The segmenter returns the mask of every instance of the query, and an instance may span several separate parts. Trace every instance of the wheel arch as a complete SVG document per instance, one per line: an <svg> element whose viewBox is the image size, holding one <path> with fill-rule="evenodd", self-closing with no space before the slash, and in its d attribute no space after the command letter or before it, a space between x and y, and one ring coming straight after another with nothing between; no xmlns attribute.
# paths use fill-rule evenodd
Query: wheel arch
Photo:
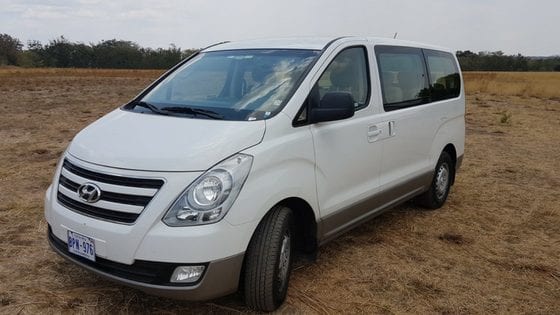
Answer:
<svg viewBox="0 0 560 315"><path fill-rule="evenodd" d="M294 219L294 229L296 236L296 253L300 255L311 255L314 257L316 253L318 245L317 236L317 221L313 210L309 203L308 203L303 199L296 197L290 197L281 201L276 205L282 205L288 207L293 211Z"/></svg>
<svg viewBox="0 0 560 315"><path fill-rule="evenodd" d="M315 258L318 247L317 231L318 227L317 219L314 211L311 205L305 200L299 197L286 197L273 205L262 216L252 232L249 242L252 240L256 231L258 226L262 223L271 211L278 206L284 206L292 210L294 218L295 245L296 253L298 256L302 256L310 258Z"/></svg>
<svg viewBox="0 0 560 315"><path fill-rule="evenodd" d="M453 164L453 169L451 181L451 185L453 185L455 181L455 171L457 163L457 152L455 146L451 143L449 143L443 148L442 153L445 152L449 154L452 160Z"/></svg>

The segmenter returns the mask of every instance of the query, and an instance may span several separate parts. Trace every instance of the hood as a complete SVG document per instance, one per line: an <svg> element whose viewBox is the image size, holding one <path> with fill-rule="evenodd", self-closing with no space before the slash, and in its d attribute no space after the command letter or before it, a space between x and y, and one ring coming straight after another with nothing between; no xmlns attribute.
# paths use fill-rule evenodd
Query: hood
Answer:
<svg viewBox="0 0 560 315"><path fill-rule="evenodd" d="M76 135L69 147L68 152L75 157L90 163L106 166L127 169L151 171L202 171L206 170L218 162L244 149L257 144L262 140L265 130L265 120L253 121L232 121L201 119L196 119L129 112L121 109L117 109L87 127Z"/></svg>

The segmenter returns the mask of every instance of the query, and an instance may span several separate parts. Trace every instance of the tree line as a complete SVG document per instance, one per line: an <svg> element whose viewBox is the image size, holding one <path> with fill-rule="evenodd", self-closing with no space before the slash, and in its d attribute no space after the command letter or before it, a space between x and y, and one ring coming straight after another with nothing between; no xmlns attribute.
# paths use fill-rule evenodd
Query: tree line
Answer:
<svg viewBox="0 0 560 315"><path fill-rule="evenodd" d="M61 36L44 44L39 41L33 40L28 42L26 49L20 40L7 34L0 34L0 65L11 65L25 67L54 67L142 69L168 69L197 50L191 49L182 50L174 45L164 49L160 48L155 49L142 47L134 42L115 39L86 44L77 42L72 42ZM520 55L507 55L500 51L475 53L469 50L456 52L462 70L467 71L560 71L560 56L548 57L527 57Z"/></svg>
<svg viewBox="0 0 560 315"><path fill-rule="evenodd" d="M466 50L468 51L457 51L456 55L463 71L560 71L560 56L546 57L527 57L520 54L514 55L505 55L502 51L492 52L482 52L476 53Z"/></svg>
<svg viewBox="0 0 560 315"><path fill-rule="evenodd" d="M62 36L43 44L39 41L34 40L27 42L27 49L23 50L23 45L19 39L12 37L7 34L0 34L0 65L11 65L24 67L95 68L140 69L168 69L197 50L191 49L182 50L171 43L169 48L160 48L156 49L140 47L136 42L113 39L109 40L104 40L98 43L87 44L76 42L71 42Z"/></svg>

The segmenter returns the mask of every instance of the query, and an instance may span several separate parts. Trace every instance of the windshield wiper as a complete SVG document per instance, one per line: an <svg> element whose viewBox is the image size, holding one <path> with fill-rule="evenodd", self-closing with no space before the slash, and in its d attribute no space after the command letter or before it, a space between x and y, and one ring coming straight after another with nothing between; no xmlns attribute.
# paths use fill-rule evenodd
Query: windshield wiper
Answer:
<svg viewBox="0 0 560 315"><path fill-rule="evenodd" d="M213 111L202 109L187 107L181 107L177 106L175 107L164 107L160 109L167 112L168 112L183 114L187 114L196 116L199 115L214 119L220 120L225 118L223 116Z"/></svg>
<svg viewBox="0 0 560 315"><path fill-rule="evenodd" d="M170 115L170 113L157 107L150 103L143 101L137 101L133 103L132 102L133 107L139 106L140 107L146 108L155 113L163 115Z"/></svg>
<svg viewBox="0 0 560 315"><path fill-rule="evenodd" d="M152 104L144 101L139 101L132 103L133 107L137 106L145 108L155 113L163 115L184 114L195 116L199 115L214 119L220 120L224 118L223 116L215 112L208 110L186 107L181 107L177 106L173 107L167 107L159 108Z"/></svg>

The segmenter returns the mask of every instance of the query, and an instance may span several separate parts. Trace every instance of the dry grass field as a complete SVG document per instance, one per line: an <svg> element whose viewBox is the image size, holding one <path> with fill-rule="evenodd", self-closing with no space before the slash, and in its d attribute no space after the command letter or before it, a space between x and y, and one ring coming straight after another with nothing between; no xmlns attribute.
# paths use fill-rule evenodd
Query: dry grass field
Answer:
<svg viewBox="0 0 560 315"><path fill-rule="evenodd" d="M293 274L286 302L280 313L435 313L448 314L471 313L496 313L559 314L560 307L560 73L466 73L465 77L467 94L467 138L465 159L447 204L437 211L424 211L411 204L406 204L350 232L321 248L317 262L310 264L299 263ZM202 303L181 302L146 295L141 292L108 282L65 261L50 250L45 237L46 225L43 215L43 195L51 180L56 161L70 140L80 129L132 97L157 76L160 71L24 69L0 69L0 313L12 314L61 313L229 313L248 312L238 295Z"/></svg>

